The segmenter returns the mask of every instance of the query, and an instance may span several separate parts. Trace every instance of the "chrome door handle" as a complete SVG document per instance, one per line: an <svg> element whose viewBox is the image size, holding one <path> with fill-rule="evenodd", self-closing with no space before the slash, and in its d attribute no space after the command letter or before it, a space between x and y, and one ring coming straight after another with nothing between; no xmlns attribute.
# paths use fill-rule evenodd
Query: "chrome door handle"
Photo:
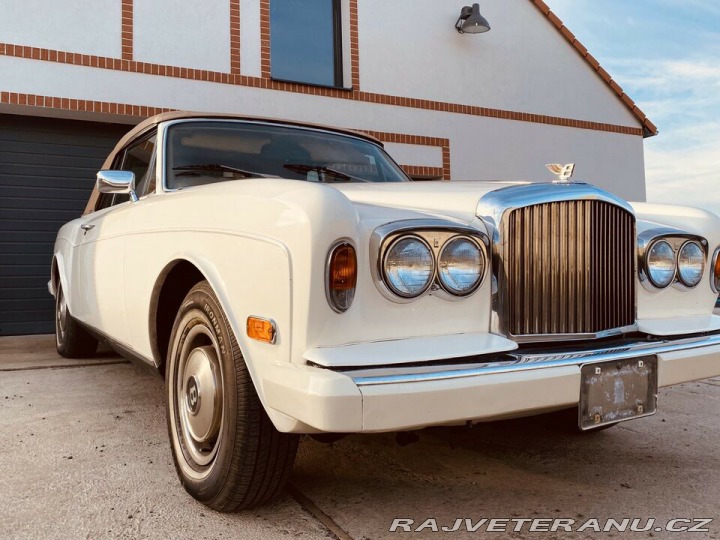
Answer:
<svg viewBox="0 0 720 540"><path fill-rule="evenodd" d="M93 224L84 224L80 226L86 232L94 228L96 226Z"/></svg>

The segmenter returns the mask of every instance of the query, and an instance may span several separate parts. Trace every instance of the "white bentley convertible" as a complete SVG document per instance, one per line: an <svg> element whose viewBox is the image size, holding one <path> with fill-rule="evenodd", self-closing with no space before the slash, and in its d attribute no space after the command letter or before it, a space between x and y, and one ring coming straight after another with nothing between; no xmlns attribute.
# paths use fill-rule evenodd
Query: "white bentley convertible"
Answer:
<svg viewBox="0 0 720 540"><path fill-rule="evenodd" d="M165 377L168 431L178 474L188 493L216 510L231 511L263 503L278 493L292 468L299 434L401 431L433 425L460 424L562 409L576 409L579 429L597 429L656 412L657 388L720 374L720 318L712 314L720 283L720 219L702 210L627 202L585 183L411 182L376 140L362 134L295 123L217 115L169 113L146 120L124 137L107 159L84 215L61 228L54 249L50 288L56 299L57 351L72 358L92 355L101 339L125 356L151 365Z"/></svg>

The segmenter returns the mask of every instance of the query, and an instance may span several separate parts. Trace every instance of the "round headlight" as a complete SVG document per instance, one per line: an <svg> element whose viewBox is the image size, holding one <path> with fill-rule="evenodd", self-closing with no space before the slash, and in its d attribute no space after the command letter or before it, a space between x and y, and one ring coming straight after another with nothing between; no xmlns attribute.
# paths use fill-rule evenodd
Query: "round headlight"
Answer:
<svg viewBox="0 0 720 540"><path fill-rule="evenodd" d="M485 262L483 252L475 243L467 238L455 238L447 243L441 251L439 259L439 276L442 286L450 293L456 295L465 295L474 291L479 284L484 272Z"/></svg>
<svg viewBox="0 0 720 540"><path fill-rule="evenodd" d="M703 250L697 242L693 241L689 241L684 244L679 251L678 260L678 272L681 282L688 287L695 287L701 280L704 272L705 262L705 255Z"/></svg>
<svg viewBox="0 0 720 540"><path fill-rule="evenodd" d="M412 236L405 236L395 241L388 249L384 258L383 269L388 287L397 295L406 298L410 298L418 296L427 290L432 281L434 273L434 257L429 247L419 238Z"/></svg>
<svg viewBox="0 0 720 540"><path fill-rule="evenodd" d="M661 240L654 243L647 252L646 259L646 266L649 279L655 287L661 288L665 288L673 281L675 274L676 261L674 252L671 246L665 240Z"/></svg>

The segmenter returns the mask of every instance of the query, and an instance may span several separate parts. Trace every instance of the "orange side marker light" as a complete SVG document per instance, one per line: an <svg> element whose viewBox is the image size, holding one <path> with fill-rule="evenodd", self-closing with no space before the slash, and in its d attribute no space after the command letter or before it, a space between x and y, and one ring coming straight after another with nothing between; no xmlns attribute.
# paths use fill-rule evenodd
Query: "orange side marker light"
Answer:
<svg viewBox="0 0 720 540"><path fill-rule="evenodd" d="M263 342L272 344L275 343L277 332L275 324L272 320L252 316L247 319L246 329L248 337Z"/></svg>

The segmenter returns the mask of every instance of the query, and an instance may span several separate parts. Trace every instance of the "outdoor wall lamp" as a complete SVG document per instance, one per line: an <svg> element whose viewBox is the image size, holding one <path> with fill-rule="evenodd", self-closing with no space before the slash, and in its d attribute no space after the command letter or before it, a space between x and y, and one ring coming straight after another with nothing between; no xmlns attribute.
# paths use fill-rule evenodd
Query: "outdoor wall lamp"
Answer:
<svg viewBox="0 0 720 540"><path fill-rule="evenodd" d="M480 14L479 5L480 4L476 3L471 6L466 6L461 9L461 13L455 25L456 28L459 33L469 33L473 34L486 32L490 30L489 22Z"/></svg>

